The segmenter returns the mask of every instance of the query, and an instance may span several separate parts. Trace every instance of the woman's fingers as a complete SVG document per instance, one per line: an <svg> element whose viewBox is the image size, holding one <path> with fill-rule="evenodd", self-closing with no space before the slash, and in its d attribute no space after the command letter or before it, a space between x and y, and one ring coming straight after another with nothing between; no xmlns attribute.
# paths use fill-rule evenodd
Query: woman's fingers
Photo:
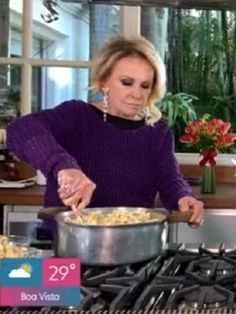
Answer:
<svg viewBox="0 0 236 314"><path fill-rule="evenodd" d="M58 190L59 197L62 199L67 198L71 196L75 193L80 191L80 190L79 186L77 190L75 188L71 188L68 184L67 186L61 186Z"/></svg>
<svg viewBox="0 0 236 314"><path fill-rule="evenodd" d="M204 210L202 206L196 206L191 208L192 214L190 219L190 223L192 222L200 225L202 221L204 214Z"/></svg>
<svg viewBox="0 0 236 314"><path fill-rule="evenodd" d="M196 207L195 207L191 209L192 214L189 222L189 226L193 228L201 226L204 222L204 218L203 220L204 214L204 209L200 206Z"/></svg>
<svg viewBox="0 0 236 314"><path fill-rule="evenodd" d="M58 190L59 195L63 202L67 206L73 206L73 209L80 210L86 207L90 202L93 193L96 187L96 185L78 169L67 169L60 172L58 176L59 189Z"/></svg>
<svg viewBox="0 0 236 314"><path fill-rule="evenodd" d="M204 211L204 207L202 202L190 196L186 196L186 197L181 198L178 203L179 207L179 210L183 211L190 210L191 212L191 216L189 221L189 225L192 227L198 227L203 224Z"/></svg>
<svg viewBox="0 0 236 314"><path fill-rule="evenodd" d="M85 207L86 209L86 206L90 203L86 200L82 200L76 207L76 211L79 212L83 210Z"/></svg>
<svg viewBox="0 0 236 314"><path fill-rule="evenodd" d="M81 211L82 210L90 203L92 196L94 189L95 191L96 186L95 184L86 188L88 189L85 191L85 195L82 197L81 201L77 204L76 209L77 211Z"/></svg>

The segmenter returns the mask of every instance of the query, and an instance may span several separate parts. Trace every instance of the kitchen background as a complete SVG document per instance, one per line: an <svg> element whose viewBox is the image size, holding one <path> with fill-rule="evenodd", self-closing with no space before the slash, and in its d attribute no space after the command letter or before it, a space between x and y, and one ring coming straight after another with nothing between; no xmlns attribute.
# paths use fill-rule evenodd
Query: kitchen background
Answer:
<svg viewBox="0 0 236 314"><path fill-rule="evenodd" d="M90 1L60 0L2 0L0 6L1 10L0 23L2 32L0 50L0 103L1 107L0 122L3 128L13 116L52 107L67 99L73 98L90 99L95 96L89 93L89 72L90 62L93 56L106 39L118 34L132 35L141 34L153 42L166 64L168 77L168 92L165 101L171 103L167 111L161 103L161 108L168 117L170 124L176 124L173 128L176 134L182 123L191 120L207 112L230 121L235 125L235 53L236 49L235 36L236 31L235 14L233 1L179 1L166 1L165 7L162 1L152 0L142 2L150 5L136 6L140 0L106 1ZM130 7L123 4L134 4Z"/></svg>
<svg viewBox="0 0 236 314"><path fill-rule="evenodd" d="M91 99L96 96L89 93L89 74L90 62L93 56L106 39L117 34L133 35L141 34L152 41L166 63L168 78L168 92L165 99L160 105L176 135L176 154L185 176L199 177L203 174L198 164L198 154L187 151L185 147L181 147L178 138L186 122L206 113L231 121L234 132L236 127L235 91L236 51L236 22L235 1L171 1L150 0L146 1L132 0L114 1L38 0L1 0L0 5L0 129L4 131L7 124L17 116L47 108L51 108L63 101L72 98ZM1 152L0 169L1 179L12 180L31 178L37 171L23 162L15 160L4 147L5 133L0 131ZM235 146L217 158L217 183L236 183L235 162ZM35 218L38 209L41 205L40 201L30 209L25 205L32 205L32 200L28 198L28 202L18 209L21 220L31 216L26 212L32 211ZM12 211L12 204L6 201L5 193L1 202L5 207L5 214ZM213 208L220 207L223 203L215 201ZM227 208L236 208L232 201ZM232 221L232 212L226 216ZM3 227L7 225L2 216ZM166 103L168 108L164 110Z"/></svg>
<svg viewBox="0 0 236 314"><path fill-rule="evenodd" d="M163 1L157 0L141 1L137 0L101 1L53 0L3 0L0 4L1 11L0 20L0 26L2 33L0 44L0 128L4 129L11 119L18 115L53 107L66 99L79 98L86 100L90 100L101 95L92 95L89 90L89 72L90 62L93 56L106 39L118 34L132 35L141 34L147 38L153 43L165 62L168 76L167 94L160 106L176 136L176 152L190 152L187 147L178 140L187 122L208 113L215 117L219 117L231 122L234 131L236 127L235 92L236 84L235 76L236 30L235 5L233 1ZM226 153L234 153L236 147L232 146ZM4 141L4 136L0 133L0 143ZM230 158L226 161L232 163Z"/></svg>
<svg viewBox="0 0 236 314"><path fill-rule="evenodd" d="M95 96L89 93L89 75L90 61L94 54L107 38L117 34L135 35L142 34L153 42L166 63L168 75L168 93L162 105L168 103L167 118L177 137L187 120L194 119L206 112L232 122L234 132L236 128L235 74L236 68L236 0L146 0L93 0L89 1L63 0L0 0L0 154L0 183L4 183L3 179L10 180L27 179L35 176L36 170L29 165L15 159L5 147L5 127L15 117L29 112L53 107L64 100L72 98L90 99ZM236 251L235 224L236 203L235 190L236 177L235 166L235 147L217 157L217 192L212 195L202 195L199 191L199 185L194 182L193 189L198 198L204 201L206 209L205 224L197 229L192 229L184 224L173 225L169 232L163 234L175 243L170 244L165 253L149 261L112 267L82 266L82 300L81 309L49 308L39 308L35 309L5 308L0 309L2 314L41 313L77 313L81 310L93 313L97 311L136 310L154 311L158 313L234 313L236 308L235 293L236 286L235 279ZM38 211L42 206L44 186L38 184L25 188L0 188L0 233L15 233L27 235L36 246L45 248L50 247L50 237L41 227L41 222L38 218ZM178 158L185 176L199 179L202 173L198 163L199 154L187 151L177 143L176 149ZM207 242L206 246L201 242Z"/></svg>

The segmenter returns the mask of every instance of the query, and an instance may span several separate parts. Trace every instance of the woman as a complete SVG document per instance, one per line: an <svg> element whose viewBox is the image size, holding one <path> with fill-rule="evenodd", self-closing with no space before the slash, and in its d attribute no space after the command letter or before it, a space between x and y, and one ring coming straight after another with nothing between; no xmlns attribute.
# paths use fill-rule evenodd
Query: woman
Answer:
<svg viewBox="0 0 236 314"><path fill-rule="evenodd" d="M174 155L173 135L167 125L161 119L161 114L155 105L163 97L165 90L165 71L164 66L151 43L141 37L127 39L123 37L116 37L106 43L92 65L92 90L103 93L103 101L91 104L78 100L67 101L52 109L46 110L19 118L9 125L7 132L7 144L9 149L21 159L30 163L36 168L41 170L47 178L47 183L44 206L70 206L79 211L87 206L93 207L108 206L135 206L153 208L157 191L165 208L170 211L178 209L181 211L192 210L190 224L200 225L203 218L203 204L192 196L191 189L183 179Z"/></svg>

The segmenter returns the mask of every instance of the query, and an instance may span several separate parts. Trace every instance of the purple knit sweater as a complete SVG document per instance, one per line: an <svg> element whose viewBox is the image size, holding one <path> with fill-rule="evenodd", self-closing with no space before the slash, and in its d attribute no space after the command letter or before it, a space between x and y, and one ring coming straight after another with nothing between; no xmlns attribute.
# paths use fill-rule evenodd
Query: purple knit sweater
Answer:
<svg viewBox="0 0 236 314"><path fill-rule="evenodd" d="M31 164L36 168L41 170L47 178L47 183L44 206L62 206L61 201L58 196L57 174L59 170L67 168L80 168L97 186L89 207L106 206L131 206L154 207L155 194L158 192L165 208L169 210L177 209L177 203L180 198L192 194L189 186L183 179L174 156L173 137L171 131L164 122L158 122L154 126L145 126L135 130L123 130L103 120L89 105L81 101L73 100L64 103L52 109L46 110L19 118L10 124L7 130L7 145L10 151L23 160Z"/></svg>

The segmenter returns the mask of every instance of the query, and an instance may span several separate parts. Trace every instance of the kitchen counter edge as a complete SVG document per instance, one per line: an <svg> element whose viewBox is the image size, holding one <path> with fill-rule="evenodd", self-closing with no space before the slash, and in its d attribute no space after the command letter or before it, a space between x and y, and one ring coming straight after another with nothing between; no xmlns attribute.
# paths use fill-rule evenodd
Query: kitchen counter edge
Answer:
<svg viewBox="0 0 236 314"><path fill-rule="evenodd" d="M196 198L204 202L204 207L207 209L223 209L236 208L236 183L222 183L217 185L217 189L215 194L201 194L201 185L192 186L193 192ZM36 184L33 186L21 189L0 189L0 204L5 205L43 205L43 201L45 190L45 186L40 186Z"/></svg>

